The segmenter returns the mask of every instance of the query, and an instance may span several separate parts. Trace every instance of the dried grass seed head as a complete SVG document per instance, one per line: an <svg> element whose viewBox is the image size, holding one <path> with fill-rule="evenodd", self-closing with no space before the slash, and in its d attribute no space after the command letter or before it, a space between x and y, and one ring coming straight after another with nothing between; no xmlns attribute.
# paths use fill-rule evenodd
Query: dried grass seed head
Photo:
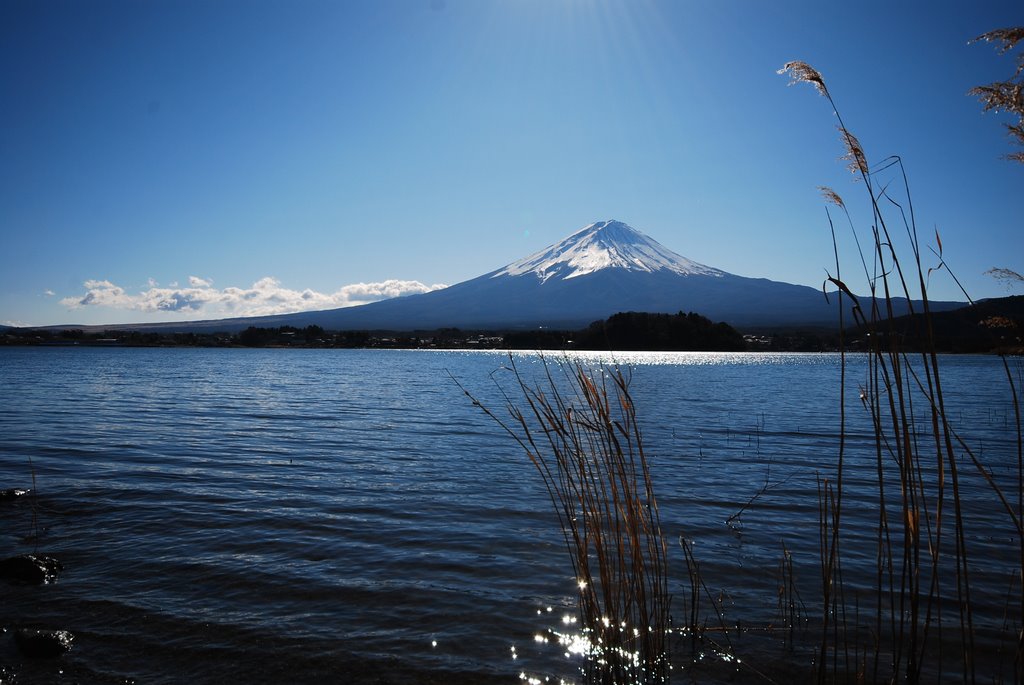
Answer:
<svg viewBox="0 0 1024 685"><path fill-rule="evenodd" d="M826 186L818 186L818 189L826 201L839 207L845 209L845 204L840 195L831 188Z"/></svg>
<svg viewBox="0 0 1024 685"><path fill-rule="evenodd" d="M863 175L869 175L868 163L862 147L857 138L844 127L838 126L846 152L840 159L847 162L851 172L855 174L859 171Z"/></svg>
<svg viewBox="0 0 1024 685"><path fill-rule="evenodd" d="M977 96L983 104L983 111L993 110L997 112L1004 111L1019 114L1024 114L1024 83L1011 81L993 83L988 85L974 87L968 91L969 95Z"/></svg>
<svg viewBox="0 0 1024 685"><path fill-rule="evenodd" d="M1013 49L1019 42L1024 41L1024 26L1019 26L993 30L983 34L969 41L969 44L979 42L993 42L998 43L997 49L997 53L1002 55ZM1024 53L1017 56L1017 68L1013 78L1015 78L1024 72Z"/></svg>
<svg viewBox="0 0 1024 685"><path fill-rule="evenodd" d="M804 82L812 84L819 92L822 96L829 97L827 88L821 74L815 69L805 62L797 60L788 62L776 72L781 75L788 73L791 79L788 85Z"/></svg>
<svg viewBox="0 0 1024 685"><path fill-rule="evenodd" d="M986 42L996 42L1000 44L997 48L998 54L1003 54L1012 49L1016 44L1024 39L1024 26L1011 27L989 31L972 39L967 43Z"/></svg>
<svg viewBox="0 0 1024 685"><path fill-rule="evenodd" d="M1009 133L1019 144L1024 145L1024 116L1019 124L1006 124Z"/></svg>

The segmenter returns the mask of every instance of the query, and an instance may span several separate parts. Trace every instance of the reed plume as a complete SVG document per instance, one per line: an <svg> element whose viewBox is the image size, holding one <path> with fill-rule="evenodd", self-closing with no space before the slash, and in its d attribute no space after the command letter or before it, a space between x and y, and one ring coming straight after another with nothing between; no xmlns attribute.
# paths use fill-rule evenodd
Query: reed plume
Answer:
<svg viewBox="0 0 1024 685"><path fill-rule="evenodd" d="M1002 55L1014 48L1018 42L1024 40L1024 26L1020 27L1012 27L993 30L980 35L968 41L969 44L979 42L993 42L998 43L997 50L998 54ZM1017 73L1024 71L1024 55L1019 58L1019 65Z"/></svg>
<svg viewBox="0 0 1024 685"><path fill-rule="evenodd" d="M1004 124L1009 134L1017 144L1024 145L1024 81L1021 80L1024 73L1024 52L1017 56L1017 64L1014 73L1009 79L975 87L969 90L968 94L978 97L982 104L984 111L1006 112L1017 117L1017 122ZM1002 55L1015 48L1024 38L1024 26L992 30L973 39L968 43L988 42L997 44L997 53ZM1005 155L1007 159L1024 163L1024 152L1016 152Z"/></svg>
<svg viewBox="0 0 1024 685"><path fill-rule="evenodd" d="M848 130L843 125L837 127L840 132L842 141L845 147L846 152L840 159L846 162L849 170L855 174L859 173L866 176L869 172L866 156L858 139Z"/></svg>
<svg viewBox="0 0 1024 685"><path fill-rule="evenodd" d="M841 196L828 186L818 186L818 189L822 195L826 202L833 204L845 210L845 204Z"/></svg>
<svg viewBox="0 0 1024 685"><path fill-rule="evenodd" d="M791 79L788 85L792 85L803 82L809 83L815 87L823 97L831 99L826 85L820 73L804 61L797 60L788 62L780 69L776 73L783 75L788 73Z"/></svg>

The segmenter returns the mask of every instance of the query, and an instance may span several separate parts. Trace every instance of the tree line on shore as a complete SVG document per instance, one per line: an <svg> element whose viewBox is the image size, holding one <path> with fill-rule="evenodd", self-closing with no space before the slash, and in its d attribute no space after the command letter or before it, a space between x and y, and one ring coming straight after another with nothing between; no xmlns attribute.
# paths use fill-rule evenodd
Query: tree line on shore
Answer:
<svg viewBox="0 0 1024 685"><path fill-rule="evenodd" d="M742 334L727 323L716 323L695 312L671 314L636 312L622 312L578 330L562 330L543 327L521 330L490 331L453 328L407 332L358 330L330 331L315 325L303 327L250 327L239 332L169 332L154 330L104 330L7 328L0 331L0 345L73 345L159 347L182 346L209 347L267 347L338 348L578 350L657 351L781 351L822 352L839 350L840 332L828 329L759 331ZM1024 295L985 302L959 310L933 315L933 333L937 346L945 352L1021 352L1021 322L1024 318ZM897 318L886 334L910 349L918 343L907 337ZM868 343L855 328L845 332L845 346L851 352L865 347Z"/></svg>
<svg viewBox="0 0 1024 685"><path fill-rule="evenodd" d="M629 312L618 314L580 330L559 330L543 327L525 330L501 331L466 330L454 328L407 332L358 330L354 331L329 331L315 325L304 327L250 327L239 332L166 332L154 330L123 330L109 329L98 332L69 329L61 330L16 328L4 330L0 343L14 345L165 346L360 348L426 348L632 350L670 350L731 351L748 349L748 343L737 330L725 323L714 323L697 313L659 314Z"/></svg>

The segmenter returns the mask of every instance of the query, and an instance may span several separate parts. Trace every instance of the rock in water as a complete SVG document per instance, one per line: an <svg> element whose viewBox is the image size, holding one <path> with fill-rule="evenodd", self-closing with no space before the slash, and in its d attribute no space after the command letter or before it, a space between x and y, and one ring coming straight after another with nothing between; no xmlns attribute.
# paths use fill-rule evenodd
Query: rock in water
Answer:
<svg viewBox="0 0 1024 685"><path fill-rule="evenodd" d="M42 555L24 554L0 561L0 577L14 583L33 584L43 584L55 581L63 566L60 561L52 557Z"/></svg>
<svg viewBox="0 0 1024 685"><path fill-rule="evenodd" d="M14 634L16 644L23 654L30 657L39 658L50 658L58 656L71 649L74 638L73 634L64 630L53 630L19 629Z"/></svg>
<svg viewBox="0 0 1024 685"><path fill-rule="evenodd" d="M0 501L5 501L14 500L28 494L30 490L14 488L8 489L0 490Z"/></svg>

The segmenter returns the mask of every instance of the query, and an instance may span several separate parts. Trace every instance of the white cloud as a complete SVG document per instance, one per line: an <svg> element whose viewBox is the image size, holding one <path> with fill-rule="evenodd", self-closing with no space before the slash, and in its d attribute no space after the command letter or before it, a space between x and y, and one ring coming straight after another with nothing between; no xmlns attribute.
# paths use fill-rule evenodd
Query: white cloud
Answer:
<svg viewBox="0 0 1024 685"><path fill-rule="evenodd" d="M43 295L48 296L46 297L51 297L55 295L55 291L48 289L43 290Z"/></svg>
<svg viewBox="0 0 1024 685"><path fill-rule="evenodd" d="M60 303L70 309L98 306L149 313L184 313L212 318L223 317L259 316L354 306L405 295L423 293L446 287L440 284L426 285L417 281L389 280L372 283L359 283L343 286L333 293L322 293L309 289L299 291L285 287L274 277L264 277L247 288L227 287L220 289L213 287L211 279L189 276L189 287L180 287L175 283L168 287L161 287L150 278L147 289L137 293L130 293L123 288L107 280L89 280L84 282L86 293L61 299Z"/></svg>

